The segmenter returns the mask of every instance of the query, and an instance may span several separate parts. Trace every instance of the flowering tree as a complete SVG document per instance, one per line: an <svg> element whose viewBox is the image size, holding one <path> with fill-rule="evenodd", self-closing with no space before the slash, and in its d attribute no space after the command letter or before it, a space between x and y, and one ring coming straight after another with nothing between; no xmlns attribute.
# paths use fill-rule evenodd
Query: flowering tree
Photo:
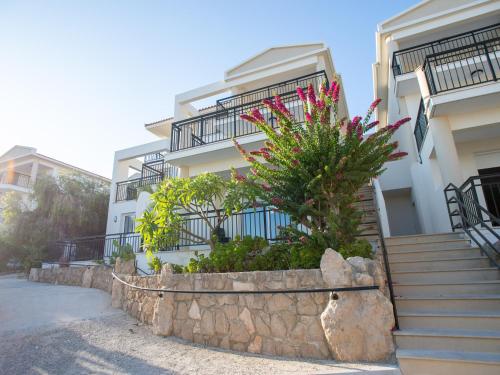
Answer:
<svg viewBox="0 0 500 375"><path fill-rule="evenodd" d="M362 214L355 208L355 202L359 200L358 191L373 178L381 174L387 161L399 159L407 154L403 152L395 152L398 147L397 142L391 142L391 135L410 119L405 118L383 129L371 131L379 122L369 120L380 100L373 102L364 118L357 116L350 120L338 117L339 84L335 82L328 88L322 84L318 98L311 84L305 93L301 88L297 88L298 95L303 103L305 123L299 123L282 102L279 96L262 102L278 120L278 129L267 123L259 110L255 109L241 117L253 124L266 134L269 139L260 150L248 152L234 140L235 145L251 166L251 174L245 176L234 174L237 181L253 188L258 197L290 215L292 219L309 230L303 232L293 228L287 228L290 238L306 243L312 240L318 248L332 247L338 249L355 245Z"/></svg>
<svg viewBox="0 0 500 375"><path fill-rule="evenodd" d="M183 241L193 244L207 244L213 250L221 234L222 224L228 219L230 215L241 211L253 204L254 200L251 190L233 180L226 180L214 173L204 173L192 178L173 178L164 180L156 191L151 195L152 207L144 213L142 217L138 219L139 223L137 230L142 235L145 249L149 255L168 246L173 246ZM204 226L194 225L195 221L202 222ZM200 232L200 228L207 229Z"/></svg>

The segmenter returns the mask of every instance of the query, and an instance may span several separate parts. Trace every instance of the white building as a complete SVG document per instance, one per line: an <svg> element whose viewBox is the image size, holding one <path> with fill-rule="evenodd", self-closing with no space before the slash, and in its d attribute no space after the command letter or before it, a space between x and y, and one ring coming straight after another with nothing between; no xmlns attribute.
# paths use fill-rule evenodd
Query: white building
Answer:
<svg viewBox="0 0 500 375"><path fill-rule="evenodd" d="M373 67L374 95L384 100L377 110L381 128L407 115L412 118L410 126L404 125L395 136L401 150L410 153L405 159L389 163L380 180L388 216L391 235L449 232L451 227L443 190L450 182L458 187L471 177L496 173L498 177L489 179L487 183L495 184L495 191L484 192L492 186L476 189L480 200L493 214L500 215L500 186L498 176L500 165L500 1L433 0L422 2L406 11L381 23L376 34L376 61ZM476 178L474 182L479 183L486 180Z"/></svg>
<svg viewBox="0 0 500 375"><path fill-rule="evenodd" d="M262 147L265 136L252 125L240 119L239 115L255 107L260 107L263 99L279 94L289 109L299 117L303 116L302 105L296 94L296 86L306 87L310 82L317 88L326 79L331 80L336 74L330 50L323 42L270 48L225 71L223 78L219 81L178 94L175 98L175 112L173 117L150 124L145 124L147 130L158 136L157 141L118 151L115 154L107 229L107 243L115 239L122 243L129 243L135 248L141 245L138 234L122 234L133 232L136 217L140 217L150 202L148 193L143 187L154 185L166 176L195 176L204 172L213 172L229 176L231 167L246 168L247 164L233 145L231 139L236 136L240 143L250 150ZM186 264L193 255L193 251L203 249L190 246L181 246L175 251L160 252L159 257L174 263ZM213 106L201 109L195 107L196 102L213 98ZM348 115L345 97L340 98L340 109L343 115ZM138 262L140 268L147 269L144 257L139 253ZM271 116L263 108L264 116Z"/></svg>
<svg viewBox="0 0 500 375"><path fill-rule="evenodd" d="M36 148L16 145L0 156L0 196L8 192L14 191L20 193L24 198L28 196L35 181L41 176L55 176L77 174L81 175L107 185L111 182L109 179L96 174L41 154L37 152Z"/></svg>

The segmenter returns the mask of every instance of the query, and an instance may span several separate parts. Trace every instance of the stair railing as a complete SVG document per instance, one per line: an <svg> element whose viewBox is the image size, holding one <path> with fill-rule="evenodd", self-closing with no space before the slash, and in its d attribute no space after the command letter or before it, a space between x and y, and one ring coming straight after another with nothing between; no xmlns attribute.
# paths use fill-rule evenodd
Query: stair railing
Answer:
<svg viewBox="0 0 500 375"><path fill-rule="evenodd" d="M375 213L376 218L380 247L382 254L384 265L385 271L386 273L390 299L393 307L393 313L395 321L395 329L398 330L399 329L399 325L397 309L395 301L395 296L393 288L393 284L387 250L385 243L384 235L382 229L380 215L380 210L375 192L375 187L372 181L371 185L373 200L375 207L376 215Z"/></svg>
<svg viewBox="0 0 500 375"><path fill-rule="evenodd" d="M458 229L464 231L480 249L482 255L486 255L497 268L500 268L498 259L500 256L500 250L496 248L493 242L500 241L500 234L495 231L492 225L500 225L500 218L495 215L480 204L477 192L476 187L481 186L481 180L491 177L498 177L498 175L489 175L487 176L475 176L471 177L463 184L459 188L451 182L444 190L445 196L451 227L454 232ZM480 181L477 185L475 181ZM492 241L490 238L497 239Z"/></svg>

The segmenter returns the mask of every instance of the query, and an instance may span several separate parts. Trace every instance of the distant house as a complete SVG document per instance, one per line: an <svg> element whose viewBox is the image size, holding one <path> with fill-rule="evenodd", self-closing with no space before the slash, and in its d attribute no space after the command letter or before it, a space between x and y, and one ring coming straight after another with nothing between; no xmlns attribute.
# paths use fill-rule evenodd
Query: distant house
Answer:
<svg viewBox="0 0 500 375"><path fill-rule="evenodd" d="M74 174L78 174L106 185L111 184L109 179L94 173L63 162L41 154L37 152L36 148L16 145L0 156L0 196L11 191L17 192L27 197L31 191L34 182L41 176L57 176Z"/></svg>

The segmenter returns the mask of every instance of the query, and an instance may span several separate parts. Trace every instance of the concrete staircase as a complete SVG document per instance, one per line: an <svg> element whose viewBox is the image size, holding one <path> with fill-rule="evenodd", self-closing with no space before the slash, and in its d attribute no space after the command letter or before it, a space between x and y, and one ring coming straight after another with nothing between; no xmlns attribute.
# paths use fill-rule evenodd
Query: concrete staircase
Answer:
<svg viewBox="0 0 500 375"><path fill-rule="evenodd" d="M406 375L447 375L500 375L500 270L491 266L487 257L481 256L479 248L474 247L461 233L445 233L442 234L393 237L385 239L393 282L394 291L399 320L400 330L394 332L397 349L396 353L402 373Z"/></svg>

